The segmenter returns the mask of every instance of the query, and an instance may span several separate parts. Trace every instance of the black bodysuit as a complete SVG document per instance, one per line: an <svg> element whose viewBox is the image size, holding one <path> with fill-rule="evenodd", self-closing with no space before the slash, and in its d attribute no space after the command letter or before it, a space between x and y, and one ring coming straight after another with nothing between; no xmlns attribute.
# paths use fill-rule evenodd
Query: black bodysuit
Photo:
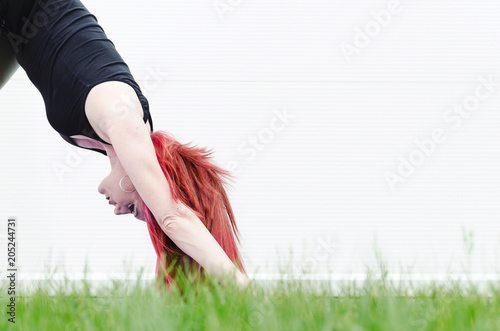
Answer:
<svg viewBox="0 0 500 331"><path fill-rule="evenodd" d="M86 98L91 89L97 84L108 81L120 81L129 84L136 92L142 105L144 114L144 122L149 121L152 131L152 122L147 99L143 96L128 67L116 50L113 44L107 37L94 16L93 17L79 0L0 0L0 33L3 38L7 38L12 46L17 60L42 95L45 103L47 117L52 127L68 142L76 146L69 136L76 135L83 135L106 144L94 131L86 117L84 107ZM105 154L103 150L93 149L92 150Z"/></svg>

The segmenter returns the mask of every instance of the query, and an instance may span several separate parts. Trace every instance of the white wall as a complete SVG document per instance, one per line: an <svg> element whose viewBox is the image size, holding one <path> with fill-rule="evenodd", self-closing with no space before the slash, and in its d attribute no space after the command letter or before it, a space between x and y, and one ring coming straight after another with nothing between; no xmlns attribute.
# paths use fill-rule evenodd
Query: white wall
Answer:
<svg viewBox="0 0 500 331"><path fill-rule="evenodd" d="M248 269L259 277L276 270L277 252L286 257L290 248L305 260L293 262L292 266L339 274L365 271L365 265L375 263L374 240L392 270L411 265L420 273L462 272L465 261L462 228L474 232L473 272L483 274L497 271L500 233L500 112L500 25L498 18L500 3L492 1L258 1L164 1L85 0L88 9L93 12L126 61L149 100L155 127L172 133L181 141L214 148L216 163L234 171L237 179L229 192L242 235L243 251ZM43 271L45 266L64 261L68 273L81 273L86 259L92 273L122 272L123 261L153 273L155 257L145 225L129 215L117 217L96 188L110 168L105 156L74 148L61 139L47 122L41 97L21 69L0 93L0 218L18 217L18 253L20 267L26 276ZM415 142L430 139L436 129L443 137L423 159ZM277 113L288 113L291 118L276 131L270 124ZM388 171L398 176L398 169L406 172L392 191L386 179ZM253 157L248 138L265 139ZM69 161L70 170L59 179L53 164L65 165ZM213 3L232 4L232 9L220 15ZM471 112L453 113L454 105L464 103ZM413 163L422 161L410 171L403 163L411 157ZM479 80L491 80L488 91ZM6 226L0 226L0 236L5 239ZM367 29L372 36L363 37L359 31ZM484 95L476 105L476 91Z"/></svg>

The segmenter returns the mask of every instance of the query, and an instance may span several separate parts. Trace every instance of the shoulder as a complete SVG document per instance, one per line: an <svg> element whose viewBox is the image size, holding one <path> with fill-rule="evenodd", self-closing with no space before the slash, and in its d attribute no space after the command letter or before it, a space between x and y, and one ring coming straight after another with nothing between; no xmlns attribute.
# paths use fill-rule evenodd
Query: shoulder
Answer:
<svg viewBox="0 0 500 331"><path fill-rule="evenodd" d="M137 94L131 86L123 82L115 81L108 81L97 85L92 88L88 94L85 103L85 113L92 127L100 138L106 142L111 143L109 138L108 131L113 125L122 122L143 117L143 111L141 103Z"/></svg>

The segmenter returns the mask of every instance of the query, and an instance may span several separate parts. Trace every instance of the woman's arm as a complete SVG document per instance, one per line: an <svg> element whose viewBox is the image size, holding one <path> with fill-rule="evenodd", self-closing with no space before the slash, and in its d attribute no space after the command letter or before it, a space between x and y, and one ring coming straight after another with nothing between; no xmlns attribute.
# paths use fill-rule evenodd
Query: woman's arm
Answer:
<svg viewBox="0 0 500 331"><path fill-rule="evenodd" d="M173 201L167 180L159 165L150 136L149 127L145 125L142 119L142 108L134 90L126 84L117 82L108 82L97 86L89 94L86 105L86 112L90 122L100 137L104 140L112 144L119 160L141 197L153 214L164 232L177 246L201 265L208 273L219 277L227 273L234 273L238 283L244 285L248 284L248 278L239 271L201 221L187 206Z"/></svg>

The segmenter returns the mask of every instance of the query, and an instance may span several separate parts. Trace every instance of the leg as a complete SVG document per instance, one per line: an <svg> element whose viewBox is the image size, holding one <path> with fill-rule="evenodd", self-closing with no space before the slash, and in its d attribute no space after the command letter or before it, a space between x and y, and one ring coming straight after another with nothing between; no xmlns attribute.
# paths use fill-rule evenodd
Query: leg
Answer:
<svg viewBox="0 0 500 331"><path fill-rule="evenodd" d="M2 36L0 36L0 89L5 85L10 78L16 71L18 69L19 65L16 60L14 53L9 42Z"/></svg>

